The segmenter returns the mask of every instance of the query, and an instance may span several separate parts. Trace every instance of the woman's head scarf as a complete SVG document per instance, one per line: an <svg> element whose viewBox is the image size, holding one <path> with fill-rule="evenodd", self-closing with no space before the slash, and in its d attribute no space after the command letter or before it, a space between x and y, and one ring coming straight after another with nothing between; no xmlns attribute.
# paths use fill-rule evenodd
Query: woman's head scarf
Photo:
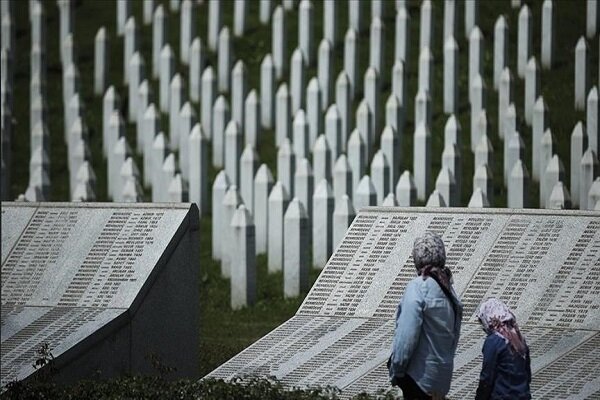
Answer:
<svg viewBox="0 0 600 400"><path fill-rule="evenodd" d="M502 337L510 346L511 350L525 357L526 349L525 341L520 332L515 316L506 304L495 298L490 298L480 305L480 307L477 315L485 331L489 334L496 334Z"/></svg>
<svg viewBox="0 0 600 400"><path fill-rule="evenodd" d="M440 236L431 232L426 232L424 235L415 239L413 249L413 259L418 275L425 279L430 276L437 280L441 284L449 289L451 282L451 271L445 265L446 257L444 243Z"/></svg>

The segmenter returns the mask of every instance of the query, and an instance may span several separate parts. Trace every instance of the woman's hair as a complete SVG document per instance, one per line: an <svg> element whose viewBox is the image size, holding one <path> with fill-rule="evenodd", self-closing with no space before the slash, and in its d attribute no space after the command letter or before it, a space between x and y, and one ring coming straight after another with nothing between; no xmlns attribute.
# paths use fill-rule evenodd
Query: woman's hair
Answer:
<svg viewBox="0 0 600 400"><path fill-rule="evenodd" d="M525 340L521 334L515 316L506 304L495 298L490 298L482 303L477 314L478 318L487 334L496 334L502 337L510 346L511 351L515 352L524 357L527 350Z"/></svg>

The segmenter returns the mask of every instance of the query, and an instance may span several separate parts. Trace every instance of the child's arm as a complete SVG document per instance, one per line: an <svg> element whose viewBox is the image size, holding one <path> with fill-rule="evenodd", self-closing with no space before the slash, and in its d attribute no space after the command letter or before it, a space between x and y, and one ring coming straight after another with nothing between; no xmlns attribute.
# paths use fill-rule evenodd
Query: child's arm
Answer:
<svg viewBox="0 0 600 400"><path fill-rule="evenodd" d="M479 384L476 394L476 400L485 400L489 399L492 391L495 379L498 350L492 339L492 334L485 339L482 351L483 355L483 361Z"/></svg>

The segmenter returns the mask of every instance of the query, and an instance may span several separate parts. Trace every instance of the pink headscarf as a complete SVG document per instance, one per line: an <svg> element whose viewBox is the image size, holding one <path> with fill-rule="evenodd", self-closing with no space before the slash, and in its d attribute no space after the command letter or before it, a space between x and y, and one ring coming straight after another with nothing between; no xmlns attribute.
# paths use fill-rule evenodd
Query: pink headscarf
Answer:
<svg viewBox="0 0 600 400"><path fill-rule="evenodd" d="M490 298L480 305L480 307L477 315L483 326L485 331L490 334L493 333L502 337L506 342L510 344L511 349L523 357L525 357L526 351L526 347L525 340L521 334L514 315L507 305L495 298Z"/></svg>

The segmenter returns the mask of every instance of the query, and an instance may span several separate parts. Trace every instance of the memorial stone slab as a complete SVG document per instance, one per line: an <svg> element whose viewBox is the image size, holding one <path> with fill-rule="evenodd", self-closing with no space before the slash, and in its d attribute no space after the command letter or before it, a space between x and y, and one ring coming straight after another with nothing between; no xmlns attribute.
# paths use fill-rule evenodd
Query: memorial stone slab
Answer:
<svg viewBox="0 0 600 400"><path fill-rule="evenodd" d="M240 185L240 157L242 153L243 139L241 129L235 121L231 120L228 124L225 131L224 158L225 170L233 185Z"/></svg>
<svg viewBox="0 0 600 400"><path fill-rule="evenodd" d="M356 189L353 197L354 201L354 207L359 211L365 207L371 206L375 206L377 203L377 192L369 175L364 175L360 181Z"/></svg>
<svg viewBox="0 0 600 400"><path fill-rule="evenodd" d="M348 229L352 223L356 215L351 199L347 195L343 195L341 199L336 199L333 217L333 237L332 248L336 250L338 246L342 241Z"/></svg>
<svg viewBox="0 0 600 400"><path fill-rule="evenodd" d="M571 202L570 195L565 185L560 181L558 181L553 188L548 201L546 208L553 209L570 209L572 205Z"/></svg>
<svg viewBox="0 0 600 400"><path fill-rule="evenodd" d="M482 33L479 27L475 26L470 32L469 37L469 55L468 76L469 78L468 83L468 87L472 87L474 80L476 76L482 74L483 65L483 56L484 38ZM469 97L469 101L473 100ZM469 90L469 95L472 93Z"/></svg>
<svg viewBox="0 0 600 400"><path fill-rule="evenodd" d="M434 189L430 195L427 201L425 206L430 208L433 207L447 207L447 204L443 196L438 190L439 189Z"/></svg>
<svg viewBox="0 0 600 400"><path fill-rule="evenodd" d="M160 108L162 112L167 113L169 112L170 102L170 87L172 79L175 74L174 56L171 48L169 44L165 44L160 53L159 93Z"/></svg>
<svg viewBox="0 0 600 400"><path fill-rule="evenodd" d="M443 38L445 43L449 37L453 37L456 36L457 16L458 18L456 0L449 0L444 2L444 20L443 29L444 34Z"/></svg>
<svg viewBox="0 0 600 400"><path fill-rule="evenodd" d="M279 87L276 94L276 110L275 133L276 146L280 147L285 139L289 139L291 128L291 99L287 84L284 82Z"/></svg>
<svg viewBox="0 0 600 400"><path fill-rule="evenodd" d="M224 166L224 152L225 130L230 118L229 104L224 96L220 95L213 104L212 127L212 154L213 166L218 168Z"/></svg>
<svg viewBox="0 0 600 400"><path fill-rule="evenodd" d="M307 292L309 288L309 270L308 249L309 240L308 219L301 202L295 197L290 203L285 213L283 230L284 248L283 270L284 284L284 297L289 298L298 297L301 292Z"/></svg>
<svg viewBox="0 0 600 400"><path fill-rule="evenodd" d="M371 163L370 169L372 177L372 181L376 192L376 205L381 205L390 190L390 165L382 149L379 149L375 154Z"/></svg>
<svg viewBox="0 0 600 400"><path fill-rule="evenodd" d="M431 164L432 160L431 147L432 136L428 126L422 123L416 127L414 135L413 164L414 178L417 191L417 198L422 201L425 201L431 189Z"/></svg>
<svg viewBox="0 0 600 400"><path fill-rule="evenodd" d="M327 40L334 45L337 43L338 37L338 28L339 8L336 2L332 1L324 3L323 20L323 38Z"/></svg>
<svg viewBox="0 0 600 400"><path fill-rule="evenodd" d="M29 380L44 372L31 367L41 343L48 343L59 371L52 378L57 382L66 383L99 375L103 379L124 374L156 374L144 354L155 354L171 365L178 365L176 376L193 376L197 373L199 311L188 302L199 302L198 285L189 283L199 281L198 247L191 244L198 242L198 212L192 204L173 204L166 208L151 204L130 206L101 203L91 204L55 203L35 204L2 203L2 385L14 380Z"/></svg>
<svg viewBox="0 0 600 400"><path fill-rule="evenodd" d="M135 52L137 52L140 46L139 30L138 29L135 18L133 17L129 17L125 26L125 33L123 63L123 81L125 84L129 84L129 76L130 64L131 58Z"/></svg>

